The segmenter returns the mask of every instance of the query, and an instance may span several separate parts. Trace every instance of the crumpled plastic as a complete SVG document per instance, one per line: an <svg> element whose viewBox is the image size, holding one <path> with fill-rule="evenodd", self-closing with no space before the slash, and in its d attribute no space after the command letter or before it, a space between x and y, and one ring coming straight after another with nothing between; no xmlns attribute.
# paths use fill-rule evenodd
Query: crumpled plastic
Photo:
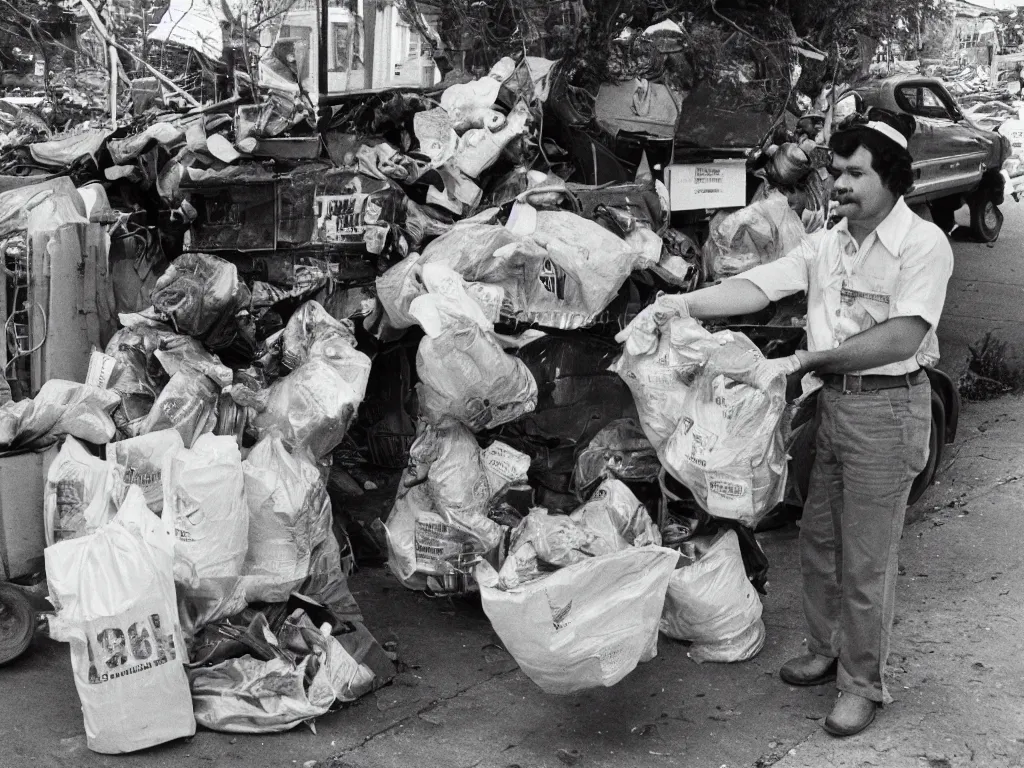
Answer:
<svg viewBox="0 0 1024 768"><path fill-rule="evenodd" d="M235 318L243 310L247 312L251 298L249 290L239 279L235 265L221 258L207 254L188 252L178 257L156 283L151 297L155 311L167 319L177 332L200 340L211 350L225 349L236 343L239 336L249 336L249 330Z"/></svg>
<svg viewBox="0 0 1024 768"><path fill-rule="evenodd" d="M426 332L417 352L416 367L421 380L417 388L422 416L436 425L449 418L459 421L475 431L496 427L535 409L537 400L537 384L526 365L503 350L493 332L491 322L463 288L457 274L437 265L428 265L424 270L423 280L431 293L415 298L410 305L410 314L418 320Z"/></svg>
<svg viewBox="0 0 1024 768"><path fill-rule="evenodd" d="M657 655L658 623L662 613L667 585L680 556L676 551L657 546L638 546L597 557L592 557L508 590L500 588L495 570L486 561L477 566L476 577L480 587L483 608L502 643L526 675L547 693L566 694L589 688L615 685L639 664Z"/></svg>
<svg viewBox="0 0 1024 768"><path fill-rule="evenodd" d="M482 453L472 433L462 424L450 421L438 426L421 422L418 436L410 450L409 468L404 475L391 512L385 524L391 570L407 587L421 590L429 584L428 577L454 573L471 556L488 554L500 544L502 528L488 517L490 503L495 494L493 482L482 462Z"/></svg>
<svg viewBox="0 0 1024 768"><path fill-rule="evenodd" d="M687 542L690 564L675 570L669 582L660 628L667 636L692 643L687 654L696 661L736 662L751 659L762 649L765 639L765 628L761 618L763 605L746 575L736 532L727 530L708 540Z"/></svg>
<svg viewBox="0 0 1024 768"><path fill-rule="evenodd" d="M703 249L705 272L709 281L739 274L759 265L771 262L789 253L805 241L806 235L803 223L790 207L787 198L781 192L775 191L764 198L732 213L725 214L721 212L712 219L708 238Z"/></svg>
<svg viewBox="0 0 1024 768"><path fill-rule="evenodd" d="M110 754L136 751L175 739L195 735L196 724L184 664L187 658L177 613L173 578L174 538L145 504L141 490L132 487L114 519L89 536L55 544L44 551L50 597L58 612L50 620L50 637L70 644L73 672L82 707L87 744L92 751Z"/></svg>
<svg viewBox="0 0 1024 768"><path fill-rule="evenodd" d="M151 411L158 395L168 381L168 375L154 355L159 344L159 335L144 326L137 328L123 328L115 333L108 343L104 353L117 361L106 387L120 395L120 406L115 412L114 417L120 432L127 436L134 436L142 422Z"/></svg>
<svg viewBox="0 0 1024 768"><path fill-rule="evenodd" d="M259 658L249 655L189 671L196 721L208 729L230 733L268 733L285 731L328 712L338 702L351 702L384 683L366 663L362 663L330 633L330 624L318 629L304 611L297 609L290 617L277 638L271 633L264 617L260 631L270 658Z"/></svg>
<svg viewBox="0 0 1024 768"><path fill-rule="evenodd" d="M783 499L787 469L784 439L780 426L785 409L785 378L779 375L767 381L765 358L745 335L726 330L711 335L692 319L683 315L670 297L662 296L617 337L625 340L624 352L611 369L620 375L633 393L641 424L665 468L691 491L701 507L711 515L737 520L752 527Z"/></svg>
<svg viewBox="0 0 1024 768"><path fill-rule="evenodd" d="M607 479L597 488L589 501L570 515L552 515L542 508L533 509L512 533L508 555L498 574L496 585L502 589L510 589L544 576L553 569L564 568L586 560L633 547L661 545L661 536L645 507L625 484L615 479Z"/></svg>
<svg viewBox="0 0 1024 768"><path fill-rule="evenodd" d="M57 379L52 379L43 383L35 398L7 403L0 407L0 447L7 449L35 449L54 444L62 435L69 435L93 444L109 443L116 431L111 415L120 402L120 398L116 392L84 384Z"/></svg>
<svg viewBox="0 0 1024 768"><path fill-rule="evenodd" d="M296 369L312 356L322 356L330 358L336 355L335 349L339 347L355 347L356 343L352 322L338 320L329 314L319 302L309 301L298 308L288 322L284 330L282 340L282 361L287 368Z"/></svg>
<svg viewBox="0 0 1024 768"><path fill-rule="evenodd" d="M442 264L451 268L469 282L501 287L505 293L501 315L514 320L567 330L584 327L593 323L616 295L631 272L657 262L660 255L660 240L652 261L649 249L640 240L630 243L597 224L568 211L540 211L518 202L506 227L477 220L458 224L426 247L418 260L420 264ZM378 285L382 302L392 316L385 294L388 283ZM395 326L402 327L402 316L399 311Z"/></svg>
<svg viewBox="0 0 1024 768"><path fill-rule="evenodd" d="M234 385L227 390L237 404L255 410L249 423L259 439L274 435L280 438L293 456L303 452L313 463L330 454L344 438L365 395L371 364L368 357L336 336L328 340L318 354L312 355L288 375L274 382L269 388L256 392L243 385Z"/></svg>
<svg viewBox="0 0 1024 768"><path fill-rule="evenodd" d="M286 600L293 591L312 577L318 584L307 584L302 594L320 595L323 585L343 578L338 547L332 530L333 518L325 481L317 467L305 459L289 455L279 437L268 437L257 443L243 463L245 494L249 510L248 548L242 572L247 602L278 602Z"/></svg>
<svg viewBox="0 0 1024 768"><path fill-rule="evenodd" d="M173 376L157 397L151 410L138 426L137 435L143 435L172 428L178 431L186 447L193 447L200 437L213 431L217 423L218 405L220 390L208 376L188 369L181 369Z"/></svg>
<svg viewBox="0 0 1024 768"><path fill-rule="evenodd" d="M596 484L605 478L612 477L629 482L656 482L661 467L657 453L640 426L634 419L618 419L610 423L594 436L588 445L580 451L574 470L573 479L577 495L587 496Z"/></svg>
<svg viewBox="0 0 1024 768"><path fill-rule="evenodd" d="M224 365L217 356L209 352L194 338L175 334L166 336L161 339L159 347L154 354L168 375L172 377L179 372L205 375L221 388L228 386L232 383L233 377L231 369Z"/></svg>
<svg viewBox="0 0 1024 768"><path fill-rule="evenodd" d="M48 471L44 486L44 530L47 547L57 542L81 537L96 530L111 519L116 511L111 499L112 478L110 464L92 455L74 437L68 437Z"/></svg>
<svg viewBox="0 0 1024 768"><path fill-rule="evenodd" d="M189 635L205 624L236 613L246 606L239 579L248 549L249 512L245 497L241 456L235 438L227 436L202 435L191 449L184 449L170 456L164 466L162 477L164 496L163 522L175 539L176 578L182 587L181 621Z"/></svg>

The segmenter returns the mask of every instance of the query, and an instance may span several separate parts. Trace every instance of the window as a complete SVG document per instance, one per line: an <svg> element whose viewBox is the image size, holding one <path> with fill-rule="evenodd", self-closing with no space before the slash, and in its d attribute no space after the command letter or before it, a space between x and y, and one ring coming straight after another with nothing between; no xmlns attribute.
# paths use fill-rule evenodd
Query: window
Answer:
<svg viewBox="0 0 1024 768"><path fill-rule="evenodd" d="M353 43L352 26L347 23L340 23L334 22L332 26L333 48L333 60L331 70L345 72L349 71L350 61L352 70L362 70L361 45L361 36L357 27L355 34L354 49L352 49Z"/></svg>
<svg viewBox="0 0 1024 768"><path fill-rule="evenodd" d="M929 84L907 84L898 87L895 93L897 104L904 110L912 115L929 118L952 119L949 109L939 94Z"/></svg>

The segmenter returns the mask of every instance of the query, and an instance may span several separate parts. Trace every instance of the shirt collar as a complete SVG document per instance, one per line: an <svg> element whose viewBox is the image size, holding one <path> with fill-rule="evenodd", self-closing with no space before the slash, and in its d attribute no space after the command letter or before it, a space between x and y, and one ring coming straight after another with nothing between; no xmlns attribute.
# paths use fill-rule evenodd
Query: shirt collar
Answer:
<svg viewBox="0 0 1024 768"><path fill-rule="evenodd" d="M913 214L901 195L885 219L872 232L893 257L898 258L900 248L911 227ZM852 237L849 231L848 220L844 217L834 228L847 236Z"/></svg>

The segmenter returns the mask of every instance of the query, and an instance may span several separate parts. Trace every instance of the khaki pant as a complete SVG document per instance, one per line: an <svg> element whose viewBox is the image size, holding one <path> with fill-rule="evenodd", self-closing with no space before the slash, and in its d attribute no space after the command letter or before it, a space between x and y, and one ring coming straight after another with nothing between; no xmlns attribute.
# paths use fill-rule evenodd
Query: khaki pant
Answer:
<svg viewBox="0 0 1024 768"><path fill-rule="evenodd" d="M847 394L827 386L820 392L817 450L801 524L800 545L804 610L810 633L808 647L813 653L839 659L837 688L880 702L889 701L883 680L892 624L898 563L897 556L911 484L927 461L931 419L931 391L927 380L911 387Z"/></svg>

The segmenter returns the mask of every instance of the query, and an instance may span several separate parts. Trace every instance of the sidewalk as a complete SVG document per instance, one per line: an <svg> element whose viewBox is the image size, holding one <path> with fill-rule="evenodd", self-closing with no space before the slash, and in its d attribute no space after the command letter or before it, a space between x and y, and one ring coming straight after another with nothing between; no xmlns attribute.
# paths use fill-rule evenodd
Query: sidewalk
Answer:
<svg viewBox="0 0 1024 768"><path fill-rule="evenodd" d="M687 658L685 645L661 638L658 658L641 666L617 686L566 697L547 696L519 672L473 601L432 600L403 589L384 569L365 569L353 577L350 586L378 640L395 642L406 667L394 684L316 722L316 734L304 727L276 736L233 736L201 731L189 742L178 742L127 758L133 766L302 766L319 762L318 768L513 768L682 766L700 768L864 766L947 768L970 765L992 767L1024 765L1024 704L1018 683L1024 676L1024 639L1019 611L1024 590L1024 516L1024 398L1006 398L964 407L957 446L949 447L940 480L916 507L924 517L905 531L889 686L896 700L862 736L833 740L819 727L835 696L832 687L794 688L779 681L777 667L801 649L803 632L799 601L795 525L762 535L772 567L764 614L769 636L763 652L751 662L735 665L696 664ZM30 652L2 672L4 695L0 699L0 768L125 766L125 759L94 754L87 750L67 647L39 638ZM383 493L376 502L391 506Z"/></svg>

